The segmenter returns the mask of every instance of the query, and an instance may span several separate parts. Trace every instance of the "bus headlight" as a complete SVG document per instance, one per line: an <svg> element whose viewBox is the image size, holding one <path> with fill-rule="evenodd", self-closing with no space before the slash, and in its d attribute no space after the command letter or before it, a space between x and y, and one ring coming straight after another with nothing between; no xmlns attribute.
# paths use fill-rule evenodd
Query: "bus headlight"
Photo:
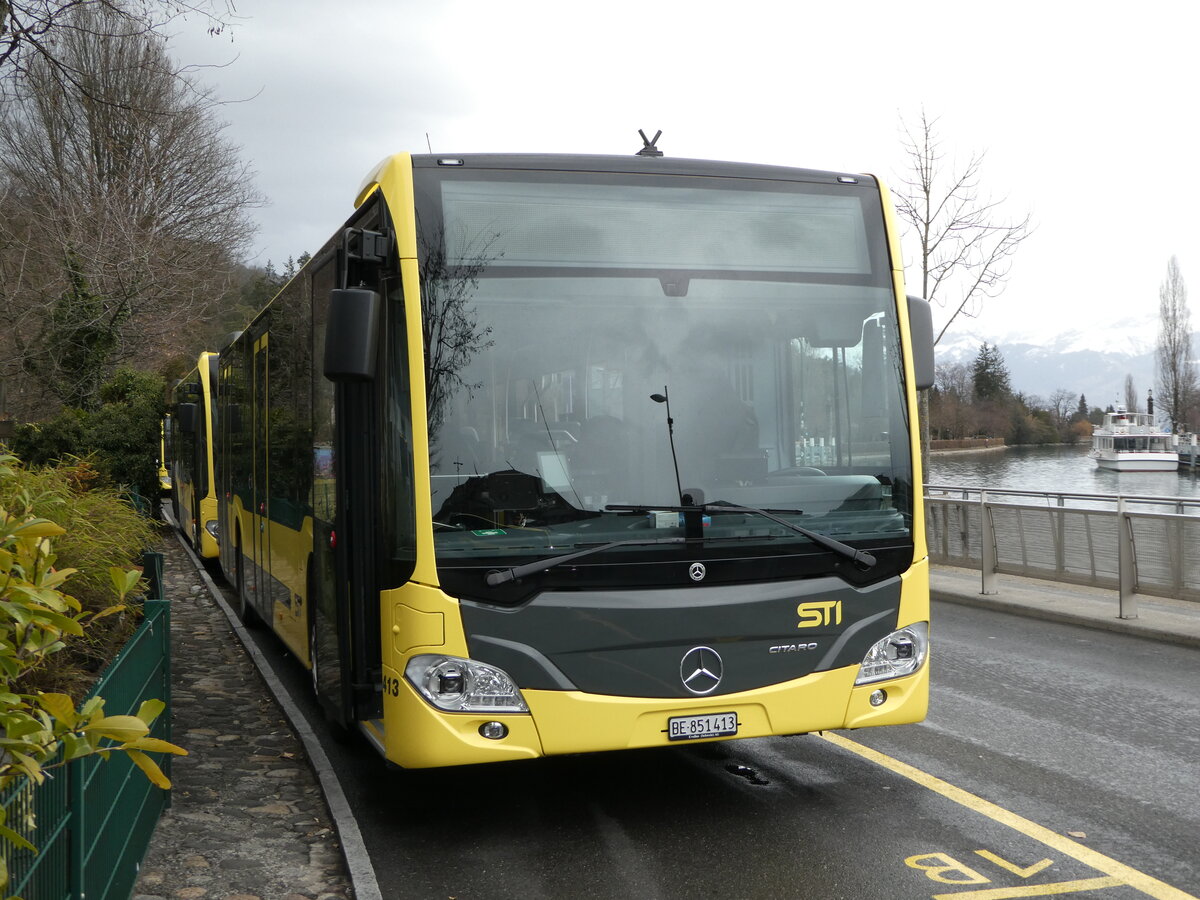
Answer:
<svg viewBox="0 0 1200 900"><path fill-rule="evenodd" d="M505 672L493 666L467 659L437 655L420 655L412 658L407 664L405 673L408 680L426 700L439 709L452 712L528 712L528 708L517 686Z"/></svg>
<svg viewBox="0 0 1200 900"><path fill-rule="evenodd" d="M219 524L217 520L210 520L205 522L205 529L210 535L215 540L219 539L219 531L218 533Z"/></svg>
<svg viewBox="0 0 1200 900"><path fill-rule="evenodd" d="M928 653L928 622L919 622L896 631L877 642L869 650L862 661L855 685L864 684L911 675L920 669Z"/></svg>

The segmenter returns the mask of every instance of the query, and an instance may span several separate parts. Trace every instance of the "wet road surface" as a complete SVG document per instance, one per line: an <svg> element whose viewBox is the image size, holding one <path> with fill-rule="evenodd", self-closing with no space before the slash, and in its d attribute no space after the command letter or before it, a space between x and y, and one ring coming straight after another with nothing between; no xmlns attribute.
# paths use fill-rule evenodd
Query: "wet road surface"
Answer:
<svg viewBox="0 0 1200 900"><path fill-rule="evenodd" d="M363 834L384 898L822 898L952 898L984 900L1031 896L1188 898L1200 894L1200 650L942 603L935 608L934 681L930 717L921 725L561 758L431 771L400 771L386 765L364 742L323 739ZM259 631L259 645L322 735L318 713L308 699L308 677L273 638Z"/></svg>

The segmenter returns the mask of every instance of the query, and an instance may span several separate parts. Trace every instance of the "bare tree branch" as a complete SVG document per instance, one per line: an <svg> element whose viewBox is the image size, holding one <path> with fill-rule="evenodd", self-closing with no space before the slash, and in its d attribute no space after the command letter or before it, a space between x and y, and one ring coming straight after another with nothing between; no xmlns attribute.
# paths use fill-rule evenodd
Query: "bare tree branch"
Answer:
<svg viewBox="0 0 1200 900"><path fill-rule="evenodd" d="M974 316L973 308L1002 291L1011 268L1011 259L1022 242L1032 233L1030 215L1012 224L997 220L1003 201L985 200L979 191L984 155L974 153L960 170L947 164L936 129L937 122L922 110L918 126L914 130L901 121L904 149L908 159L907 173L900 178L901 189L896 192L897 213L917 237L922 297L952 311L935 340L936 345L959 315Z"/></svg>
<svg viewBox="0 0 1200 900"><path fill-rule="evenodd" d="M161 35L171 23L191 17L202 19L210 36L223 34L232 29L236 16L233 0L0 0L0 98L20 90L23 79L37 66L61 83L87 95L90 90L87 69L64 48L81 35L99 39ZM97 16L79 15L95 11Z"/></svg>
<svg viewBox="0 0 1200 900"><path fill-rule="evenodd" d="M58 61L33 59L23 79L21 94L0 107L0 378L9 380L8 398L22 397L21 415L47 415L46 393L72 405L85 405L114 365L133 359L149 369L202 322L233 287L239 257L253 232L247 211L262 201L252 187L252 173L221 135L224 128L204 90L174 70L161 39L150 30L124 26L124 16L102 3L80 4L57 34ZM71 81L60 78L59 61L73 73Z"/></svg>

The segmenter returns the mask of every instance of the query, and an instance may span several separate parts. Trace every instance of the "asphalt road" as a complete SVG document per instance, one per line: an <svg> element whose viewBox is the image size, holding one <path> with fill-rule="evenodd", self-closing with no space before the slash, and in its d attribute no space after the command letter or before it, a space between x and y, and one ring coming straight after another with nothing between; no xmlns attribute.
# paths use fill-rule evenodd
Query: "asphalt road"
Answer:
<svg viewBox="0 0 1200 900"><path fill-rule="evenodd" d="M1031 896L1200 898L1200 650L941 603L935 610L934 689L930 716L924 724L831 735L757 740L408 773L390 768L363 742L322 740L357 817L384 898L778 898L950 898L985 900ZM319 722L303 671L268 634L257 632L260 647L312 722Z"/></svg>

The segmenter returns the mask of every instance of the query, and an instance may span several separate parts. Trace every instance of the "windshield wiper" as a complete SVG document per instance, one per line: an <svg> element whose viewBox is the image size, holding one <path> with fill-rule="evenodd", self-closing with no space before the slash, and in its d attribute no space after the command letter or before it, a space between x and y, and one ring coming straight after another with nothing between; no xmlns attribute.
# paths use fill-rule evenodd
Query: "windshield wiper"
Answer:
<svg viewBox="0 0 1200 900"><path fill-rule="evenodd" d="M826 535L797 525L777 514L801 515L801 510L765 509L732 504L725 501L715 501L698 506L667 506L609 505L604 508L611 511L640 511L650 509L659 511L698 514L728 512L750 513L764 517L810 540L851 560L865 569L876 565L874 554L860 550ZM636 546L689 543L686 537L620 540L592 546L570 553L543 559L519 566L489 572L485 579L488 586L496 586L582 558L622 546Z"/></svg>
<svg viewBox="0 0 1200 900"><path fill-rule="evenodd" d="M814 542L851 560L865 569L873 567L877 561L873 554L860 550L826 535L806 528L781 517L778 513L797 515L803 514L800 510L782 510L764 509L734 504L724 501L715 501L697 506L680 507L658 506L607 505L605 509L615 511L636 511L652 509L673 512L700 514L718 512L743 512L762 516L808 538Z"/></svg>
<svg viewBox="0 0 1200 900"><path fill-rule="evenodd" d="M723 510L727 511L748 512L762 516L781 525L851 560L864 568L872 568L877 562L873 554L860 550L826 535L800 526L775 514L775 511L733 504L723 501L714 501L703 505L702 509L707 512Z"/></svg>
<svg viewBox="0 0 1200 900"><path fill-rule="evenodd" d="M602 552L620 546L667 544L680 544L686 542L686 538L678 537L622 540L592 546L567 554L547 558L512 568L492 571L486 575L486 583L490 586L495 586L552 568L574 560Z"/></svg>

